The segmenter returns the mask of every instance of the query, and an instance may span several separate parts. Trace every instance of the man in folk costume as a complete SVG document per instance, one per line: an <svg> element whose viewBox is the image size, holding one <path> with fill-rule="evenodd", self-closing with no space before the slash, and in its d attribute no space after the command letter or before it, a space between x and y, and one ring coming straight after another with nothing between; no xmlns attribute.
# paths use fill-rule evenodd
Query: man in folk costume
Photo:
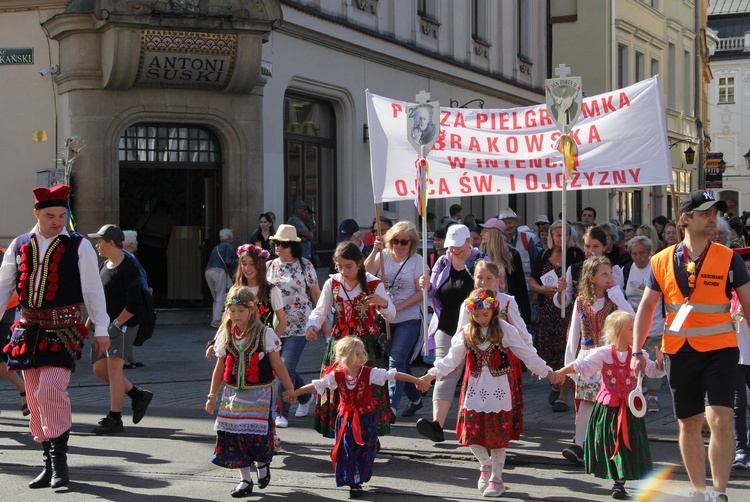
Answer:
<svg viewBox="0 0 750 502"><path fill-rule="evenodd" d="M8 355L8 369L22 371L26 385L28 404L31 411L30 429L35 438L44 447L44 470L29 484L30 488L61 487L69 482L67 461L68 441L72 421L70 401L67 389L76 361L80 359L84 340L88 334L80 306L83 302L95 326L93 349L101 355L109 348L108 326L109 322L103 288L99 276L96 253L91 244L80 233L67 231L69 185L61 184L50 188L39 187L33 190L35 200L34 213L37 223L32 230L14 239L4 256L0 270L0 304L5 305L14 293L18 293L21 309L21 320L14 324L11 340L3 349Z"/></svg>
<svg viewBox="0 0 750 502"><path fill-rule="evenodd" d="M734 451L732 424L736 371L739 355L737 337L730 313L731 293L734 288L744 311L750 311L750 276L741 257L724 246L710 241L717 224L718 212L726 211L728 205L723 200L715 200L712 193L698 190L689 194L682 200L678 225L684 228L685 240L663 250L651 259L652 271L645 281L646 288L635 319L631 367L636 374L644 372L645 364L642 348L654 318L659 299L663 297L666 313L666 320L662 346L676 417L679 423L679 442L684 464L694 489L692 500L709 500L706 484L706 450L701 433L704 413L710 428L709 459L713 483L713 501L728 501L726 492Z"/></svg>

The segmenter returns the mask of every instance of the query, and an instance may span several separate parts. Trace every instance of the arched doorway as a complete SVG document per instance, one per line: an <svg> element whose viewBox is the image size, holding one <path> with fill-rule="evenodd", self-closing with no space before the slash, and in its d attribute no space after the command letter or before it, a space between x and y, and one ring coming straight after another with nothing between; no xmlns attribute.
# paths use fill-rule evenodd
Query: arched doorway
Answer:
<svg viewBox="0 0 750 502"><path fill-rule="evenodd" d="M119 139L120 218L122 229L136 229L139 234L139 258L147 271L156 302L159 306L196 305L204 303L203 269L208 253L217 242L221 221L221 144L209 129L199 125L144 123L129 126Z"/></svg>

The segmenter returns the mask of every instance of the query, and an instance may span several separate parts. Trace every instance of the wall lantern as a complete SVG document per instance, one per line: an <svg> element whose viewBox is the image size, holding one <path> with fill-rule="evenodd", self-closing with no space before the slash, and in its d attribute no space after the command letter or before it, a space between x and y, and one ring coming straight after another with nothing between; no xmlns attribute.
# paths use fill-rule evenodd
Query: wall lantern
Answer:
<svg viewBox="0 0 750 502"><path fill-rule="evenodd" d="M695 151L689 146L684 152L686 164L691 165L695 164L694 163L695 155Z"/></svg>

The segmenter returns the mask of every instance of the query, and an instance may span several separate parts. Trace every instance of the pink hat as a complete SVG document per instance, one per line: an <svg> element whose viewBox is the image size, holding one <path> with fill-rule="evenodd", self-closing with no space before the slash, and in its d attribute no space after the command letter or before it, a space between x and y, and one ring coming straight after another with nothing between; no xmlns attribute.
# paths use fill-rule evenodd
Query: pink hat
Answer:
<svg viewBox="0 0 750 502"><path fill-rule="evenodd" d="M506 230L506 225L503 220L496 218L489 218L485 224L479 224L480 227L487 228L497 229L503 232Z"/></svg>

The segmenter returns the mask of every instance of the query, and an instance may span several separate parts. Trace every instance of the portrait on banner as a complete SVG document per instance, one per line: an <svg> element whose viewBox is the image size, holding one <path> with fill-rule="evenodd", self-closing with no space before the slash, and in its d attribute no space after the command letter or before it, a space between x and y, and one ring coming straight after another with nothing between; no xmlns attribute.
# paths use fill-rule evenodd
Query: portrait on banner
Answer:
<svg viewBox="0 0 750 502"><path fill-rule="evenodd" d="M545 82L546 91L546 104L551 117L561 130L575 123L581 112L581 105L583 98L581 94L581 81L580 77L574 77L570 78L550 79Z"/></svg>
<svg viewBox="0 0 750 502"><path fill-rule="evenodd" d="M408 107L407 112L409 131L409 141L419 153L422 147L429 151L437 139L439 129L436 123L439 119L439 105L433 101L429 103L422 103Z"/></svg>

